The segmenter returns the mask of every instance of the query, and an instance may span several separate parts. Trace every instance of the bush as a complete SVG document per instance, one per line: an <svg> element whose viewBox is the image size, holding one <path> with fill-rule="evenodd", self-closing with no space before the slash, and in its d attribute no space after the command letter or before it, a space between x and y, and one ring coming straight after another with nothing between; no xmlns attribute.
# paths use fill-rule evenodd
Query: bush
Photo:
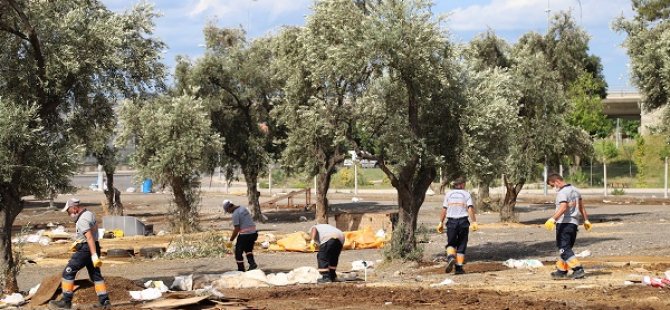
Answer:
<svg viewBox="0 0 670 310"><path fill-rule="evenodd" d="M232 252L231 249L227 249L225 245L229 239L229 236L225 234L208 233L203 236L189 240L184 239L183 237L176 241L173 241L168 245L166 253L163 254L163 257L169 259L197 258L206 257L216 257L221 258Z"/></svg>
<svg viewBox="0 0 670 310"><path fill-rule="evenodd" d="M616 188L618 189L613 189L611 193L613 195L625 195L625 191L622 189L620 189Z"/></svg>

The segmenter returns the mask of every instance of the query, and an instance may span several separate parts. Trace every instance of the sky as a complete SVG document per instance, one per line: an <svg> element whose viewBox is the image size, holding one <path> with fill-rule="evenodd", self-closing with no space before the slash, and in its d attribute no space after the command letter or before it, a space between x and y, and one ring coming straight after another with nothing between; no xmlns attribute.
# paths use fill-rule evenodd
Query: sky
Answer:
<svg viewBox="0 0 670 310"><path fill-rule="evenodd" d="M633 13L631 7L631 0L460 0L435 0L432 10L437 15L448 15L446 23L442 24L448 31L454 41L464 43L490 28L509 42L515 43L522 34L531 31L543 33L547 30L547 8L551 13L570 10L578 23L591 35L590 52L600 57L604 68L604 75L611 91L632 90L628 65L629 60L622 45L625 35L614 32L611 28L612 21L619 16L631 17ZM148 0L162 16L156 20L156 34L169 46L165 53L165 61L172 69L177 55L182 55L195 59L203 54L204 38L201 30L207 22L213 22L220 27L243 27L252 38L275 33L284 25L304 25L306 16L310 15L313 0ZM121 12L130 9L139 0L101 0L110 10Z"/></svg>

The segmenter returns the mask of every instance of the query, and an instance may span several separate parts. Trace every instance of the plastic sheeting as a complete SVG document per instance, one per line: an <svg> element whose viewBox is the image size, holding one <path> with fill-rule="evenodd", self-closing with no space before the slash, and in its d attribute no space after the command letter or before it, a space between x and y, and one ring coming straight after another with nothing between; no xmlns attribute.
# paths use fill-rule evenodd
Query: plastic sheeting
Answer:
<svg viewBox="0 0 670 310"><path fill-rule="evenodd" d="M361 230L344 232L345 237L344 250L369 249L377 249L382 248L387 240L385 239L386 234L372 231L369 227L365 227ZM271 244L268 246L268 250L273 251L284 251L307 252L311 252L308 246L309 235L304 232L296 232L291 234L285 235L282 239L277 240L276 244Z"/></svg>

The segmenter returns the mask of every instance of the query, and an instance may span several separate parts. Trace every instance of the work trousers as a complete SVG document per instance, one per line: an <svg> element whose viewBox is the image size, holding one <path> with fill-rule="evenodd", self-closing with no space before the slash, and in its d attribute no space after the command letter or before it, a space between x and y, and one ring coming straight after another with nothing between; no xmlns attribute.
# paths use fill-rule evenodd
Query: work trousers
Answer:
<svg viewBox="0 0 670 310"><path fill-rule="evenodd" d="M106 287L100 268L94 267L88 243L84 242L76 245L76 252L73 253L67 265L62 274L62 284L63 300L72 302L74 288L74 283L77 273L85 267L88 272L90 280L94 283L94 287L100 303L104 304L105 301L109 300L109 296ZM100 244L96 241L95 243L97 256L100 256Z"/></svg>

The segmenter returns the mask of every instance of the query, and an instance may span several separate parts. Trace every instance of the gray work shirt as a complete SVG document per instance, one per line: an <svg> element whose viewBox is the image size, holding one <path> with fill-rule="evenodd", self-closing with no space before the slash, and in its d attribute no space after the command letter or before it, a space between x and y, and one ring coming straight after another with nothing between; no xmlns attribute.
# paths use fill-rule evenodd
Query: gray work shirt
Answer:
<svg viewBox="0 0 670 310"><path fill-rule="evenodd" d="M443 203L443 208L447 208L447 218L457 218L468 217L468 208L473 206L473 201L470 193L464 190L460 189L452 189L445 195Z"/></svg>
<svg viewBox="0 0 670 310"><path fill-rule="evenodd" d="M318 224L313 226L316 230L317 234L315 242L317 242L322 245L331 239L339 239L343 245L345 241L345 237L342 231L331 225L325 224Z"/></svg>
<svg viewBox="0 0 670 310"><path fill-rule="evenodd" d="M579 225L579 211L578 206L581 196L577 188L569 184L567 184L560 189L557 194L555 202L556 207L556 211L558 211L560 207L561 203L567 203L568 207L564 214L555 222L560 223L571 223Z"/></svg>
<svg viewBox="0 0 670 310"><path fill-rule="evenodd" d="M85 235L86 232L91 231L94 242L98 240L98 234L96 218L94 213L85 209L79 216L77 220L75 225L76 231L75 241L80 242L87 242Z"/></svg>
<svg viewBox="0 0 670 310"><path fill-rule="evenodd" d="M239 234L249 234L256 233L256 226L248 209L242 206L238 206L232 213L232 222L234 226L239 226L240 230Z"/></svg>

